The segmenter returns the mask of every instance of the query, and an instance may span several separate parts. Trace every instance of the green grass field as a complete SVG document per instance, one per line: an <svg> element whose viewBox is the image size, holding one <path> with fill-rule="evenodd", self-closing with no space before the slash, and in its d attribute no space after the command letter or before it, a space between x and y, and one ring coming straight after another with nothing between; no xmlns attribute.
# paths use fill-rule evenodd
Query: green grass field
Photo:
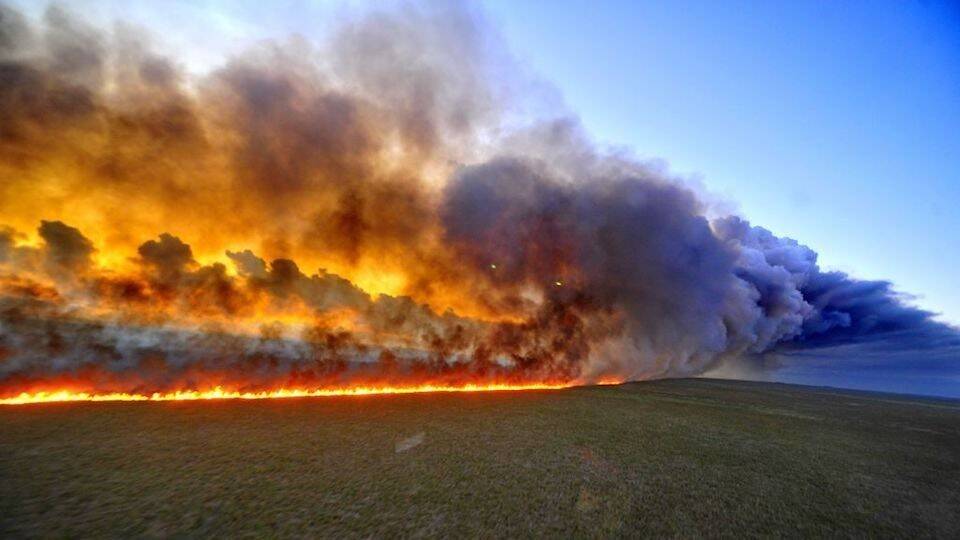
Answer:
<svg viewBox="0 0 960 540"><path fill-rule="evenodd" d="M755 383L702 380L677 380L540 392L382 396L255 401L56 404L0 407L0 537L43 536L454 536L663 536L854 535L957 537L960 533L960 402Z"/></svg>

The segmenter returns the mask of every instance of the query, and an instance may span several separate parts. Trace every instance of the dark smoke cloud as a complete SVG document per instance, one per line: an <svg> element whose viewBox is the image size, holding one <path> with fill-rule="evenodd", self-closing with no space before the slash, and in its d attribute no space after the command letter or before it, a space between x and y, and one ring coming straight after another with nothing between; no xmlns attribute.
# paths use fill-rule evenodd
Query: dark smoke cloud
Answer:
<svg viewBox="0 0 960 540"><path fill-rule="evenodd" d="M91 256L95 250L91 242L77 229L58 221L42 221L38 231L45 244L48 263L52 265L59 271L77 272L86 269L91 263Z"/></svg>
<svg viewBox="0 0 960 540"><path fill-rule="evenodd" d="M580 309L601 314L621 313L625 332L639 353L677 371L696 371L728 347L725 320L734 285L733 266L736 254L714 236L692 192L680 186L657 179L629 176L591 177L572 184L551 176L547 169L515 158L498 160L464 169L448 187L442 212L449 240L476 268L498 265L493 279L508 290L519 290L532 283L546 288L549 302L563 303L569 296L581 292L590 298Z"/></svg>
<svg viewBox="0 0 960 540"><path fill-rule="evenodd" d="M700 194L656 167L596 149L574 118L545 119L514 128L510 101L490 83L490 45L482 19L464 7L413 7L350 20L321 46L300 39L262 44L202 76L188 76L128 27L103 32L62 8L52 8L35 24L5 6L0 11L0 213L11 226L0 228L0 395L64 385L91 390L147 392L206 387L257 389L371 382L583 381L692 375L730 361L773 366L780 357L913 354L954 362L960 355L958 332L915 306L889 284L820 270L814 250L732 216L712 219ZM401 276L391 294L377 294L362 282L369 274ZM36 241L20 233L38 226Z"/></svg>
<svg viewBox="0 0 960 540"><path fill-rule="evenodd" d="M762 326L775 330L769 334L776 340L774 350L788 352L847 346L863 352L882 351L890 354L924 351L955 357L960 348L960 334L956 329L935 320L933 313L910 305L910 297L896 292L890 282L859 280L841 272L822 272L817 264L817 253L791 239L780 239L762 227L754 227L739 217L728 217L714 222L715 231L720 238L738 249L740 256L737 272L739 277L754 289L758 306L763 308Z"/></svg>
<svg viewBox="0 0 960 540"><path fill-rule="evenodd" d="M162 281L175 281L187 270L188 266L196 264L190 247L177 237L165 233L160 235L159 240L150 240L138 247L138 252L143 262L156 272Z"/></svg>

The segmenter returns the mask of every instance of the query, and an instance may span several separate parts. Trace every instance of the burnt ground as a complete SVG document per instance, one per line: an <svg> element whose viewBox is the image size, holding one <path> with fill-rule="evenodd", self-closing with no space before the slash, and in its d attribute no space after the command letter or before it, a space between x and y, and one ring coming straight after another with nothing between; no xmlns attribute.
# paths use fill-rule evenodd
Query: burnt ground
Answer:
<svg viewBox="0 0 960 540"><path fill-rule="evenodd" d="M773 384L691 379L537 392L379 396L253 401L52 404L0 407L0 537L257 536L442 536L446 537L609 536L813 536L957 537L960 533L960 402Z"/></svg>

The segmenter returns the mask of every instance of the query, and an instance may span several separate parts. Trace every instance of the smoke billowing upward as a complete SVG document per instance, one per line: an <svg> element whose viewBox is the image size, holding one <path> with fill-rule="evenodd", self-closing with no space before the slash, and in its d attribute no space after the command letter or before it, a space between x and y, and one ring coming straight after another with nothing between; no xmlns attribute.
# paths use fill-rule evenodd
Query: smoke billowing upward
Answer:
<svg viewBox="0 0 960 540"><path fill-rule="evenodd" d="M262 44L202 75L187 74L176 58L163 57L140 30L119 24L110 30L93 27L76 14L52 6L38 22L4 6L0 10L0 345L0 396L62 387L94 392L154 392L170 390L304 388L358 384L578 382L693 375L726 361L851 347L864 354L915 352L955 359L960 351L959 335L882 283L819 270L815 251L733 216L713 218L697 192L656 168L596 149L575 121L563 114L518 125L508 91L490 81L495 56L482 20L465 9L412 8L354 18L319 45L302 38Z"/></svg>

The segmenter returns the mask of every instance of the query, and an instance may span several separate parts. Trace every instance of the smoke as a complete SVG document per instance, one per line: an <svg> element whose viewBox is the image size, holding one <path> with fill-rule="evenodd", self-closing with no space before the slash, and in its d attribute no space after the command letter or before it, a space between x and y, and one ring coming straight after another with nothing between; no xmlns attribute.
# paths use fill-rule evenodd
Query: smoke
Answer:
<svg viewBox="0 0 960 540"><path fill-rule="evenodd" d="M733 216L711 219L701 195L660 169L594 147L575 119L564 113L518 125L523 102L491 81L502 60L481 17L463 7L410 7L351 18L321 44L302 38L261 44L200 76L186 73L137 30L120 24L106 31L59 7L49 8L41 21L31 21L10 8L0 7L0 215L6 223L0 230L0 395L64 387L93 391L149 392L222 386L229 389L307 388L367 383L568 382L693 375L727 362L775 362L776 358L809 354L905 354L911 351L953 360L960 350L958 334L887 284L819 270L815 251Z"/></svg>

